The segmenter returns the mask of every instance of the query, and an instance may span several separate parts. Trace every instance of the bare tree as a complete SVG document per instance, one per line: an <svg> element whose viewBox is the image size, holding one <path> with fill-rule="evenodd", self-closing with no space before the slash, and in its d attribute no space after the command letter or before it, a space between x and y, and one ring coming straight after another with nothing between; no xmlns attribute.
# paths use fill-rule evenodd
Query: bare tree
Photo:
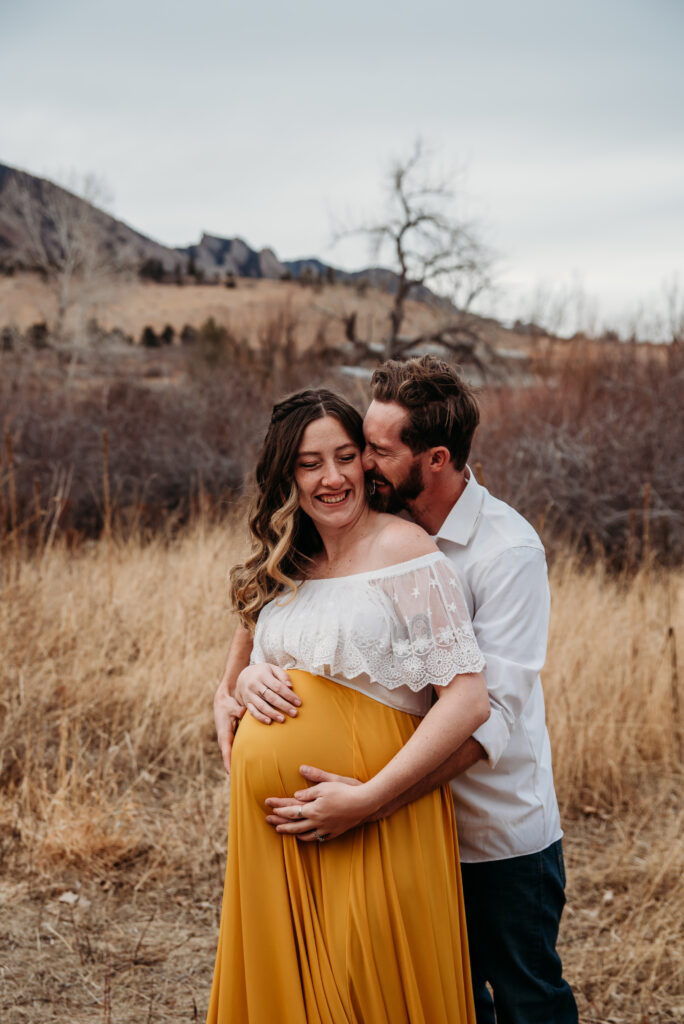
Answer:
<svg viewBox="0 0 684 1024"><path fill-rule="evenodd" d="M15 255L17 263L26 268L40 272L54 293L56 305L55 335L60 342L67 340L67 314L76 306L82 319L96 304L106 298L116 280L136 266L137 256L131 245L122 240L109 239L102 226L109 218L98 208L106 199L107 191L103 183L92 174L71 182L72 191L47 182L16 172L4 192L5 208L15 221L19 240Z"/></svg>
<svg viewBox="0 0 684 1024"><path fill-rule="evenodd" d="M588 293L579 275L575 274L570 281L552 284L544 281L538 282L526 304L526 308L523 318L527 325L539 328L539 333L559 337L575 337L579 336L594 338L600 336L599 317L599 306L596 297Z"/></svg>
<svg viewBox="0 0 684 1024"><path fill-rule="evenodd" d="M434 344L442 346L458 358L465 356L476 362L474 345L482 341L476 328L476 320L470 313L472 303L491 283L493 256L483 242L475 225L459 217L453 210L458 196L454 183L454 174L442 178L435 174L431 157L417 140L409 157L396 162L390 173L387 184L387 209L382 219L374 223L366 223L338 233L338 237L361 235L370 241L373 262L377 265L387 262L396 275L396 287L382 354L385 359L407 356L421 345ZM442 298L443 323L431 333L406 337L401 333L406 317L406 303L411 295L426 297L426 288L435 289ZM358 349L368 349L368 344L354 335L352 339Z"/></svg>
<svg viewBox="0 0 684 1024"><path fill-rule="evenodd" d="M677 274L673 274L670 278L663 283L663 289L666 311L664 336L674 344L681 344L684 340L684 292Z"/></svg>

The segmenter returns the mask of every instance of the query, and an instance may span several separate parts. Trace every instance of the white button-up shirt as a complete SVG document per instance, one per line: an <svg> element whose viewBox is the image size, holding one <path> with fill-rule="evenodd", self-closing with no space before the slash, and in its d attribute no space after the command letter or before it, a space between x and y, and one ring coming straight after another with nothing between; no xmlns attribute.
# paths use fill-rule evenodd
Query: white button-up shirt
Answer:
<svg viewBox="0 0 684 1024"><path fill-rule="evenodd" d="M460 578L480 648L486 659L485 673L491 707L490 719L473 734L487 753L487 760L482 760L452 781L461 857L465 863L492 860L539 852L562 836L553 779L550 744L545 721L545 706L539 672L545 660L550 604L547 570L543 545L531 525L511 507L490 495L471 473L465 489L435 537L438 546L452 562Z"/></svg>

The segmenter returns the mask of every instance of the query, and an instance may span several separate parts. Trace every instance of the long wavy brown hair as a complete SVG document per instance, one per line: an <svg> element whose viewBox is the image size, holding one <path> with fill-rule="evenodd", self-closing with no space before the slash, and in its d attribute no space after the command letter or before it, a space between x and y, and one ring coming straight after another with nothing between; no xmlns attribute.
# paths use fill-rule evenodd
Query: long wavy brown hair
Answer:
<svg viewBox="0 0 684 1024"><path fill-rule="evenodd" d="M274 406L269 427L256 468L256 496L249 515L249 525L252 537L252 552L244 563L234 566L230 573L230 593L232 602L244 625L253 632L260 609L286 587L294 597L297 587L296 580L304 578L313 556L321 550L322 541L310 517L301 510L295 476L296 461L304 431L311 422L327 416L336 418L354 443L362 450L364 446L361 415L347 400L327 389L307 389L295 393Z"/></svg>

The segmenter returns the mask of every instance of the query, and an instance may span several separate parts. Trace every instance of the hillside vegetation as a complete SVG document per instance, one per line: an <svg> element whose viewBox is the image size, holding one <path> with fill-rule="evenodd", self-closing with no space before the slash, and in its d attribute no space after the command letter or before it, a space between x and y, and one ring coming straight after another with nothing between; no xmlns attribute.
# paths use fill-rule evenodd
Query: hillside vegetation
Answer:
<svg viewBox="0 0 684 1024"><path fill-rule="evenodd" d="M106 521L124 531L141 526L154 531L171 516L181 524L200 503L224 514L242 495L269 418L272 401L296 387L324 384L341 390L363 411L368 401L368 375L347 374L338 350L324 343L299 351L296 330L288 321L273 321L255 348L213 320L207 322L183 345L103 347L76 358L51 349L0 353L0 417L6 434L0 450L0 541L5 547L40 546L49 535L64 533L73 541L100 536ZM644 556L664 564L680 564L684 554L684 418L681 407L684 379L684 347L568 343L554 350L529 357L525 379L493 378L481 389L482 423L475 437L471 463L495 494L509 501L540 529L549 550L574 544L587 558L605 558L612 568L634 568Z"/></svg>

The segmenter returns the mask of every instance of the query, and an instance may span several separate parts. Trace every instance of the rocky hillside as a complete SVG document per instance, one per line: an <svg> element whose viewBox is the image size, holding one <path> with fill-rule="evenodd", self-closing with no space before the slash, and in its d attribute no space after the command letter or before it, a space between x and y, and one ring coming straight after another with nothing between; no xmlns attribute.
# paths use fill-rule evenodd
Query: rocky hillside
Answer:
<svg viewBox="0 0 684 1024"><path fill-rule="evenodd" d="M282 262L270 247L257 251L240 238L224 238L204 233L196 245L172 248L162 245L69 191L43 178L0 164L0 272L37 269L44 271L50 266L82 258L85 250L100 262L108 261L114 269L119 266L135 270L156 281L171 280L188 275L206 283L221 283L233 277L273 280L309 278L354 285L362 280L369 286L392 293L396 286L396 275L390 270L375 267L349 272L334 268L315 257ZM427 289L421 288L412 296L420 301L435 299Z"/></svg>
<svg viewBox="0 0 684 1024"><path fill-rule="evenodd" d="M98 261L109 257L114 267L122 263L143 266L146 261L158 260L167 272L172 272L179 266L185 270L188 258L183 252L161 245L65 189L45 179L0 164L0 266L5 272L17 269L34 269L45 270L47 266L75 258L87 250L97 255Z"/></svg>
<svg viewBox="0 0 684 1024"><path fill-rule="evenodd" d="M86 249L96 252L100 261L108 257L113 267L121 265L158 280L189 274L209 283L222 281L231 276L277 280L309 273L324 274L328 268L317 259L281 262L271 249L254 250L242 239L229 239L203 234L198 244L175 248L164 246L111 216L86 200L43 178L0 164L0 270L7 272L18 270L42 270L77 257Z"/></svg>

